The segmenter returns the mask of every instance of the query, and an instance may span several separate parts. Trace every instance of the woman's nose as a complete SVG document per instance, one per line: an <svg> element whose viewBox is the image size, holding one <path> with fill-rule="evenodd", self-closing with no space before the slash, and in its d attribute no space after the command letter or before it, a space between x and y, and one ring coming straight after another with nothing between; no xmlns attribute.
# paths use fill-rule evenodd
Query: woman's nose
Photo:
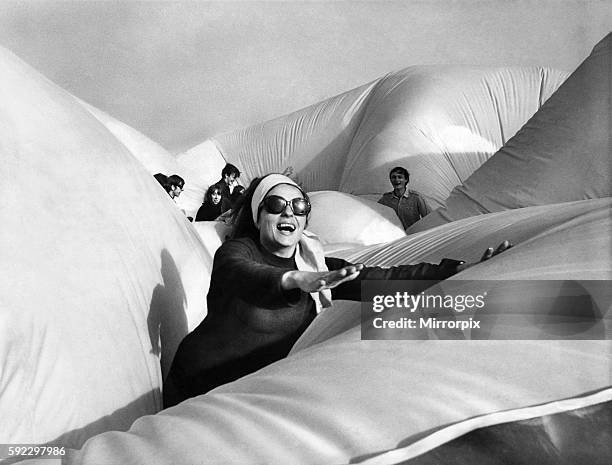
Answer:
<svg viewBox="0 0 612 465"><path fill-rule="evenodd" d="M282 212L282 215L285 216L293 216L293 210L290 203L286 203L285 207Z"/></svg>

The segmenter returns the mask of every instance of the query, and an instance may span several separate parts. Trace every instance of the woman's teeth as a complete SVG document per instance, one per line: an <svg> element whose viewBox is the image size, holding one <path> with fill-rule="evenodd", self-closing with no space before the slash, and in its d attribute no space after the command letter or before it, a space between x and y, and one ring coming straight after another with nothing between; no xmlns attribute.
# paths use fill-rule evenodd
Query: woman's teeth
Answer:
<svg viewBox="0 0 612 465"><path fill-rule="evenodd" d="M280 223L277 225L277 229L281 231L286 231L291 232L295 231L296 228L295 225L294 225L290 223Z"/></svg>

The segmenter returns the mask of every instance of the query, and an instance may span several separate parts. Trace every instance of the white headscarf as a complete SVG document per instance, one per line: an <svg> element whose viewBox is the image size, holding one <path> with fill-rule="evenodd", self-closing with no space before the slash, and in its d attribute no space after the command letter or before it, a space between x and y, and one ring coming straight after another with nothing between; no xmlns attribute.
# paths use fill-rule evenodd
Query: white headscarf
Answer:
<svg viewBox="0 0 612 465"><path fill-rule="evenodd" d="M322 244L316 235L307 231L304 231L296 249L295 260L298 270L303 271L329 271L325 263L325 258ZM276 186L282 184L286 184L294 186L301 191L300 186L288 177L280 174L270 174L262 179L260 183L255 190L251 202L252 219L256 227L259 207L261 203L269 191ZM332 301L331 290L327 289L322 291L310 293L316 305L317 313L330 306Z"/></svg>

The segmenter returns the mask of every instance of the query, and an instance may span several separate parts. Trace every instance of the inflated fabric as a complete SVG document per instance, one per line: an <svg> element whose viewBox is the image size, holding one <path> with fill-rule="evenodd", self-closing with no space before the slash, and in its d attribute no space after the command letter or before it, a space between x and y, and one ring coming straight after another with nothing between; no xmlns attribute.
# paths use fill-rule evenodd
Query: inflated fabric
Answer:
<svg viewBox="0 0 612 465"><path fill-rule="evenodd" d="M200 196L200 192L197 187L201 183L199 179L201 166L191 166L188 162L184 165L178 162L177 158L160 145L133 128L84 101L76 99L108 129L136 158L145 168L152 175L159 173L169 176L175 174L181 176L186 182L183 193L176 199L176 204L189 216L194 216L204 195ZM192 183L194 176L197 181ZM194 190L198 193L193 195Z"/></svg>
<svg viewBox="0 0 612 465"><path fill-rule="evenodd" d="M201 144L177 156L177 162L180 168L180 175L185 179L185 184L183 192L179 198L178 205L186 212L188 216L194 217L204 200L205 194L208 187L221 179L221 172L226 163L223 157L213 142L208 140Z"/></svg>
<svg viewBox="0 0 612 465"><path fill-rule="evenodd" d="M226 162L235 164L243 172L239 180L245 187L255 177L292 168L300 184L309 192L333 190L358 195L374 201L390 189L388 173L393 166L404 165L411 173L410 187L419 191L432 209L441 206L453 188L465 180L518 130L567 77L567 73L545 68L485 68L440 66L414 66L389 74L370 83L285 116L253 126L216 136L177 156L179 172L186 180L185 189L177 203L191 217L202 203L207 188L221 178L221 171ZM348 227L341 234L346 245L364 243L358 236L349 237L356 228Z"/></svg>
<svg viewBox="0 0 612 465"><path fill-rule="evenodd" d="M182 170L177 163L176 158L172 155L160 145L142 134L126 124L118 120L99 109L77 98L80 103L108 129L140 162L147 170L151 174L161 173L166 175L179 174Z"/></svg>
<svg viewBox="0 0 612 465"><path fill-rule="evenodd" d="M203 281L200 291L203 297L207 295L210 287L210 279L213 266L213 261L215 253L222 243L231 234L231 227L222 222L214 221L201 221L199 222L194 222L193 226L200 238L205 255ZM190 332L198 326L200 322L204 319L208 311L207 302L205 299L198 309L188 315L188 328Z"/></svg>
<svg viewBox="0 0 612 465"><path fill-rule="evenodd" d="M227 161L236 165L244 174L244 181L248 182L253 178L272 172L280 172L292 166L299 175L299 181L307 191L326 190L338 190L344 171L348 152L354 135L359 128L364 110L371 95L380 79L285 116L246 128L227 133L211 138Z"/></svg>
<svg viewBox="0 0 612 465"><path fill-rule="evenodd" d="M610 332L612 310L606 295L593 295L599 307L581 340L551 340L534 325L524 327L534 340L440 340L437 332L420 333L415 340L361 340L360 303L339 301L316 318L285 360L152 416L159 407L159 343L155 329L171 315L168 350L162 338L162 362L169 360L179 336L202 318L212 256L226 233L220 223L189 224L142 166L79 103L6 53L1 68L3 106L0 111L6 185L3 242L15 246L1 253L11 272L0 293L8 301L2 316L0 399L2 442L53 442L76 448L93 433L106 430L70 452L63 464L268 464L397 463L417 457L478 428L496 423L492 416L514 411L505 418L514 421L582 408L588 423L599 405L611 401L610 340L597 340ZM586 134L563 130L573 124L559 109L559 150L566 144L583 151L547 165L546 177L567 182L569 194L561 197L544 192L551 187L540 176L541 193L524 171L513 172L512 185L520 192L523 172L527 191L542 201L480 213L407 236L396 230L393 216L374 202L388 188L388 169L404 164L412 173L411 187L421 191L431 205L443 205L453 187L480 174L479 166L506 143L552 94L566 76L543 68L484 68L432 66L408 68L282 118L213 138L178 158L194 191L186 197L196 210L207 186L218 179L226 160L243 170L242 181L291 166L314 200L312 225L334 256L381 266L454 258L477 262L485 248L510 239L515 247L448 280L470 293L470 280L564 280L581 283L612 279L612 201L601 188L606 166L597 162L600 146L590 138L606 130L589 126L590 109L599 108L587 88L582 90L587 106L576 97L572 114ZM506 158L522 160L522 151L538 145L536 137ZM500 324L490 333L501 339L514 334ZM520 308L530 297L519 293L508 309ZM532 154L531 163L547 163L548 155ZM605 96L606 87L585 79L584 86L595 86ZM501 179L511 174L498 172L497 190L504 195ZM576 179L568 177L568 163L575 165ZM572 84L559 92L571 95L578 85ZM4 438L8 424L17 428Z"/></svg>
<svg viewBox="0 0 612 465"><path fill-rule="evenodd" d="M455 188L446 202L446 206L410 228L409 232L421 231L436 225L473 215L509 209L568 201L610 196L612 192L612 147L610 135L612 108L611 90L612 76L612 33L595 46L592 52L543 106L499 151L460 186Z"/></svg>
<svg viewBox="0 0 612 465"><path fill-rule="evenodd" d="M359 245L368 245L391 241L406 236L401 223L394 210L370 200L335 191L320 191L309 193L309 197L312 205L312 212L309 219L308 230L318 235L324 245L336 245L343 244L347 248ZM333 223L334 227L330 227Z"/></svg>
<svg viewBox="0 0 612 465"><path fill-rule="evenodd" d="M607 389L587 396L552 402L537 406L494 413L455 424L436 432L418 442L357 462L361 465L423 465L452 463L458 465L497 465L501 459L505 463L537 463L541 465L557 465L561 463L587 463L591 465L608 465L612 460L612 404L612 389Z"/></svg>
<svg viewBox="0 0 612 465"><path fill-rule="evenodd" d="M238 166L244 173L243 182L269 172L279 172L292 165L304 187L309 191L332 190L355 194L380 194L390 190L388 171L396 165L405 166L411 173L411 188L420 191L432 208L440 206L454 187L462 182L512 136L566 78L568 74L545 68L485 68L450 66L414 66L387 75L368 84L280 118L215 137L206 142L215 145L226 160Z"/></svg>
<svg viewBox="0 0 612 465"><path fill-rule="evenodd" d="M0 48L0 142L2 189L0 256L4 269L0 290L0 443L41 443L56 440L68 447L79 447L87 438L101 431L127 429L136 418L161 409L162 364L167 369L178 343L187 332L190 313L198 313L203 306L206 256L197 234L154 178L115 136L77 100L5 50Z"/></svg>
<svg viewBox="0 0 612 465"><path fill-rule="evenodd" d="M389 190L388 175L390 169L398 165L406 167L411 174L410 187L421 192L432 209L442 205L452 188L464 180L514 134L564 80L566 74L543 68L478 68L431 66L427 67L413 67L387 76L379 82L364 112L359 130L351 145L339 190L359 194L377 193Z"/></svg>
<svg viewBox="0 0 612 465"><path fill-rule="evenodd" d="M225 134L219 137L208 139L195 147L176 156L185 174L186 188L180 205L187 211L197 210L203 199L207 188L221 178L221 171L227 162L235 164L241 171L240 183L246 187L252 179L273 172L281 172L290 167L300 172L300 183L308 190L336 189L342 174L344 158L359 123L359 115L363 105L374 83L353 90L292 114L268 122ZM319 177L322 172L326 173L324 182L320 182ZM335 179L330 185L328 179Z"/></svg>
<svg viewBox="0 0 612 465"><path fill-rule="evenodd" d="M574 397L611 386L610 368L611 340L453 341L420 340L408 341L366 341L360 339L359 303L338 303L318 317L289 357L253 374L153 416L147 416L136 421L129 433L105 433L90 440L68 463L88 464L147 463L327 464L357 462L392 449L406 447L430 433L457 422L510 409L517 409ZM453 279L558 279L579 280L612 278L610 233L612 235L611 198L530 208L469 218L384 245L371 246L344 253L347 258L388 265L426 260L435 262L445 256L475 261L486 246L510 239L516 244L513 248L458 275ZM598 324L610 325L611 309L608 303ZM337 326L338 332L319 336L331 323ZM521 296L517 296L516 306L521 306ZM349 324L333 321L336 316Z"/></svg>
<svg viewBox="0 0 612 465"><path fill-rule="evenodd" d="M388 244L337 251L334 255L355 263L374 264L381 266L391 266L399 263L438 262L445 257L472 262L478 261L483 250L504 240L510 240L515 246L498 258L469 269L447 280L565 280L569 279L592 280L612 280L612 243L609 239L612 233L611 198L588 201L579 201L471 217L406 237ZM314 321L294 346L293 353L334 336L359 324L360 314L359 307L352 305L339 305L340 312L325 312ZM511 305L506 311L511 312L513 307L522 308L518 299L516 305ZM476 234L480 247L474 247L474 234ZM601 332L593 332L594 338L601 338ZM534 338L542 337L542 333L533 333ZM504 335L498 333L494 336L499 338Z"/></svg>
<svg viewBox="0 0 612 465"><path fill-rule="evenodd" d="M604 400L611 400L609 362L612 345L609 340L455 341L416 340L412 341L364 341L360 339L359 304L339 302L319 316L299 341L289 357L251 375L160 413L136 421L129 433L107 433L92 439L68 463L165 463L173 461L188 463L345 463L371 460L375 463L397 463L410 457L403 449L432 433L482 416L579 397L601 389ZM458 221L385 244L360 247L335 254L351 260L387 266L424 260L435 262L446 257L477 261L484 248L508 239L516 245L504 254L457 275L454 279L522 279L609 280L612 276L610 236L612 232L611 202L610 198L555 204L489 214ZM608 303L592 327L609 331L611 310ZM601 402L602 398L587 398L580 407ZM385 454L393 452L405 453L399 461ZM423 450L438 445L433 438ZM521 306L521 295L517 295L516 306Z"/></svg>

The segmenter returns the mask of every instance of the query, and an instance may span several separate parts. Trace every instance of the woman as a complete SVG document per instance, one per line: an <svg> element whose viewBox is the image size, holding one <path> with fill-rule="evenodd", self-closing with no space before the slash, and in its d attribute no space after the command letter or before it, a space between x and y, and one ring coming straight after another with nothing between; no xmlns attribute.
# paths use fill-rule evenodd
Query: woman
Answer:
<svg viewBox="0 0 612 465"><path fill-rule="evenodd" d="M223 198L222 190L221 187L216 184L209 187L205 195L204 201L202 205L199 209L196 215L195 221L211 221L215 220L230 208L228 200Z"/></svg>
<svg viewBox="0 0 612 465"><path fill-rule="evenodd" d="M253 181L246 192L236 219L232 239L224 243L215 254L208 301L208 315L200 325L181 342L164 386L164 406L168 407L246 375L286 356L297 339L321 310L331 304L332 299L361 300L360 279L442 280L467 267L464 262L446 259L438 265L427 264L407 265L385 269L349 263L341 259L324 257L321 243L305 230L311 207L308 197L294 181L280 174L272 174ZM511 246L505 242L495 252L489 248L482 259L487 259ZM432 283L415 284L414 293L419 292Z"/></svg>

